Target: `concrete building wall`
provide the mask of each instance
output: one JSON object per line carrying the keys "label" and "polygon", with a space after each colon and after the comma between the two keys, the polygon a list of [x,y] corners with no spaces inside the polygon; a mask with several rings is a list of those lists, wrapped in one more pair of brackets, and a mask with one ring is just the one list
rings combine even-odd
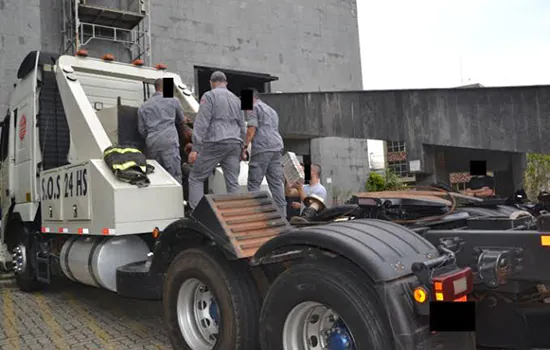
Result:
{"label": "concrete building wall", "polygon": [[[268,73],[280,78],[272,86],[273,91],[286,91],[355,90],[362,89],[356,0],[282,0],[278,1],[258,0],[251,1],[237,0],[195,0],[179,1],[151,0],[152,46],[153,61],[166,63],[171,71],[178,72],[186,83],[194,84],[194,66],[207,66],[260,73]],[[60,53],[62,45],[62,17],[61,0],[0,0],[0,111],[7,109],[8,94],[15,80],[15,72],[21,61],[29,51],[39,49]],[[121,46],[99,41],[89,46],[91,55],[100,55],[107,52],[114,53],[118,60],[129,61],[129,55]],[[117,0],[89,0],[88,4],[98,4],[115,7],[121,2]]]}
{"label": "concrete building wall", "polygon": [[[40,12],[42,18],[40,28],[40,37],[41,45],[40,49],[47,52],[60,53],[64,45],[62,36],[61,34],[63,29],[62,2],[61,0],[39,0],[40,4]],[[23,53],[24,56],[27,53]]]}
{"label": "concrete building wall", "polygon": [[294,91],[344,90],[362,89],[356,2],[352,0],[282,0],[278,1],[260,0],[251,1],[233,0],[201,0],[169,2],[153,1],[153,60],[165,62],[182,74],[186,81],[193,81],[193,65],[208,66],[270,74],[279,77],[279,81],[273,83],[273,90]]}
{"label": "concrete building wall", "polygon": [[13,89],[13,85],[16,81],[16,76],[20,63],[25,56],[27,52],[40,47],[41,16],[40,9],[40,0],[0,0],[0,114],[3,118],[7,110],[7,102]]}
{"label": "concrete building wall", "polygon": [[329,205],[349,199],[350,195],[363,189],[369,173],[369,153],[367,145],[367,140],[359,139],[348,139],[333,137],[311,139],[311,162],[320,164],[322,171],[322,184],[327,188]]}
{"label": "concrete building wall", "polygon": [[488,88],[373,91],[333,92],[286,94],[268,94],[262,98],[279,111],[281,131],[284,137],[301,136],[320,137],[331,136],[406,141],[409,160],[421,156],[419,150],[423,144],[516,152],[527,152],[550,153],[550,143],[545,131],[550,129],[550,103],[550,85],[540,86],[502,87]]}

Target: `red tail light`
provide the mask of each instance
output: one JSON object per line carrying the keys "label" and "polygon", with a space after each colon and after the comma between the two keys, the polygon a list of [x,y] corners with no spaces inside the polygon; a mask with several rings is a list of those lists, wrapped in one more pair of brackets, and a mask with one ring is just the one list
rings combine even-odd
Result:
{"label": "red tail light", "polygon": [[436,301],[464,301],[467,299],[467,295],[471,293],[473,289],[473,275],[471,269],[469,267],[448,273],[432,278],[433,290]]}

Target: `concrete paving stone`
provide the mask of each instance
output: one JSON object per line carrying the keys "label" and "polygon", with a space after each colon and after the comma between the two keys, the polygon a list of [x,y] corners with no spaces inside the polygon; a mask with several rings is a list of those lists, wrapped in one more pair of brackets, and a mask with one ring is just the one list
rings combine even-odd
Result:
{"label": "concrete paving stone", "polygon": [[75,345],[74,345],[70,347],[71,349],[78,350],[84,350],[86,349],[85,345],[79,344]]}
{"label": "concrete paving stone", "polygon": [[30,345],[28,349],[29,350],[39,350],[43,349],[43,346],[39,344],[32,344],[34,345]]}
{"label": "concrete paving stone", "polygon": [[172,349],[169,340],[162,326],[162,306],[160,302],[124,299],[111,292],[61,281],[60,284],[53,285],[41,292],[30,294],[20,292],[13,282],[8,283],[4,282],[0,283],[0,350],[9,349],[31,350],[36,349],[44,350],[53,349],[113,349],[120,350],[159,349]]}

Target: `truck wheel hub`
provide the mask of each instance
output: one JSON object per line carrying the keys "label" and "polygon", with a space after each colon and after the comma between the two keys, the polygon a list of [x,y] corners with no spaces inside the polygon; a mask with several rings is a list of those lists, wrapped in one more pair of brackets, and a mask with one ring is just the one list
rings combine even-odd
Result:
{"label": "truck wheel hub", "polygon": [[27,264],[26,251],[26,249],[24,245],[18,245],[14,250],[12,255],[14,272],[18,274],[23,272],[26,268]]}
{"label": "truck wheel hub", "polygon": [[185,281],[180,288],[178,295],[177,308],[178,323],[183,336],[190,348],[200,350],[212,350],[216,344],[219,332],[219,310],[213,294],[207,286],[197,279],[192,278]]}
{"label": "truck wheel hub", "polygon": [[335,327],[331,328],[331,329],[327,338],[328,350],[355,350],[352,343],[351,337],[346,327],[340,320],[335,323]]}
{"label": "truck wheel hub", "polygon": [[216,303],[213,299],[211,299],[209,309],[209,314],[211,318],[215,323],[215,324],[219,326],[219,312],[218,307]]}
{"label": "truck wheel hub", "polygon": [[331,309],[326,306],[316,302],[303,302],[295,307],[288,315],[283,328],[283,340],[284,348],[296,350],[356,350],[353,338],[347,327],[341,318]]}

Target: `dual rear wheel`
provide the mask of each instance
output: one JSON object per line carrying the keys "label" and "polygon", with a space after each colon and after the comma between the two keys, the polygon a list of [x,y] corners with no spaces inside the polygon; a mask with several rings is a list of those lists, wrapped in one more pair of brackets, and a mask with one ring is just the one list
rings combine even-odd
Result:
{"label": "dual rear wheel", "polygon": [[260,319],[261,350],[347,350],[392,349],[393,345],[391,340],[388,323],[382,306],[367,277],[353,265],[346,261],[340,260],[323,261],[319,260],[297,264],[280,275],[270,288],[265,298]]}
{"label": "dual rear wheel", "polygon": [[198,248],[185,250],[176,257],[170,266],[165,279],[163,300],[164,306],[164,316],[173,348],[180,350],[258,350],[258,324],[261,302],[257,286],[245,261],[229,261],[218,251],[212,248]]}
{"label": "dual rear wheel", "polygon": [[216,250],[208,248],[199,248],[182,251],[171,264],[166,277],[164,291],[164,310],[171,341],[175,349],[206,350],[346,350],[393,349],[388,322],[382,306],[367,276],[349,262],[340,260],[303,262],[291,267],[280,275],[271,286],[261,306],[260,292],[247,264],[242,261],[229,261]]}

